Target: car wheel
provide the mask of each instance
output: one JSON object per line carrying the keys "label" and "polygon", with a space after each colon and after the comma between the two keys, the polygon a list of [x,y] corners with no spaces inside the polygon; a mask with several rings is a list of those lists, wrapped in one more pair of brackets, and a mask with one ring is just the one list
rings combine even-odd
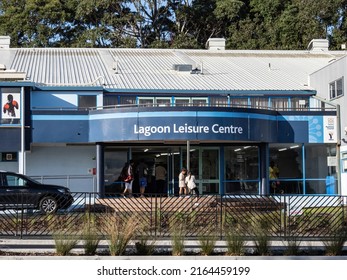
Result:
{"label": "car wheel", "polygon": [[57,200],[55,198],[51,197],[44,197],[40,202],[40,208],[43,212],[47,213],[47,214],[56,212],[58,207]]}

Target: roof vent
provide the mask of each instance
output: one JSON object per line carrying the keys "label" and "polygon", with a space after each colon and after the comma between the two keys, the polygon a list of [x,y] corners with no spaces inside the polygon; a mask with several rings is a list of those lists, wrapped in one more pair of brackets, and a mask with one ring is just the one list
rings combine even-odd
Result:
{"label": "roof vent", "polygon": [[192,67],[193,68],[191,64],[173,64],[173,70],[181,72],[188,72],[192,71]]}
{"label": "roof vent", "polygon": [[0,71],[5,71],[6,69],[6,65],[4,64],[0,64]]}
{"label": "roof vent", "polygon": [[312,39],[308,46],[308,50],[311,51],[328,51],[329,49],[329,41],[326,39]]}
{"label": "roof vent", "polygon": [[6,49],[10,48],[10,36],[0,36],[0,48],[6,48]]}
{"label": "roof vent", "polygon": [[209,38],[206,44],[206,48],[209,50],[225,50],[225,39],[223,38]]}

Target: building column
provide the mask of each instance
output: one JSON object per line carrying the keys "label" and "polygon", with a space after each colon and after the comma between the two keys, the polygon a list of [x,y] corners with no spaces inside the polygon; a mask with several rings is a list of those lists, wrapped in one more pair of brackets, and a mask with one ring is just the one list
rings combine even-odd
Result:
{"label": "building column", "polygon": [[269,184],[269,147],[268,143],[262,143],[259,145],[260,151],[260,195],[264,195],[269,194],[269,189],[270,191]]}
{"label": "building column", "polygon": [[225,177],[225,171],[224,173],[225,167],[225,159],[224,146],[220,146],[219,152],[220,154],[219,159],[220,157],[220,162],[219,179],[219,193],[220,195],[224,195],[225,193],[225,185],[224,183],[226,178]]}
{"label": "building column", "polygon": [[96,177],[97,183],[96,181],[97,187],[97,191],[101,198],[105,196],[104,176],[104,147],[101,143],[97,143],[96,146]]}

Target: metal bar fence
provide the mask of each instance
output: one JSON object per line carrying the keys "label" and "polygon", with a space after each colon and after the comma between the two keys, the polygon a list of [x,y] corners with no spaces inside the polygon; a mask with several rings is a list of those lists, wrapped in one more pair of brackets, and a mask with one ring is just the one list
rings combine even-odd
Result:
{"label": "metal bar fence", "polygon": [[169,238],[177,228],[184,229],[185,237],[195,239],[201,236],[214,235],[223,240],[230,232],[237,230],[240,235],[253,240],[259,230],[265,230],[269,237],[282,239],[295,238],[327,238],[340,230],[347,230],[346,205],[347,198],[342,196],[314,195],[273,195],[269,196],[255,195],[203,195],[198,198],[194,196],[180,197],[172,196],[166,197],[154,194],[141,197],[135,194],[131,198],[115,197],[101,197],[95,193],[73,193],[74,203],[67,209],[63,209],[51,214],[45,214],[40,209],[27,207],[27,202],[20,198],[21,203],[10,206],[4,201],[0,202],[0,237],[16,237],[20,238],[40,236],[52,236],[58,234],[81,235],[86,226],[95,230],[99,236],[106,237],[110,234],[110,226],[116,222],[125,222],[133,217],[140,226],[138,235],[145,235],[155,238]]}

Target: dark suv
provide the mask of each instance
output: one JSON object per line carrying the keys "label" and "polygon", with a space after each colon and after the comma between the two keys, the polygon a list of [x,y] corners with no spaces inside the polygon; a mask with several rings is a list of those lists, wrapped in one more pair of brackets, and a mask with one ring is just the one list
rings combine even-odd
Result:
{"label": "dark suv", "polygon": [[65,209],[71,206],[74,200],[68,188],[61,186],[42,184],[24,175],[12,172],[2,171],[0,169],[0,210],[11,209],[37,209],[42,211],[45,213],[53,213],[60,209]]}

